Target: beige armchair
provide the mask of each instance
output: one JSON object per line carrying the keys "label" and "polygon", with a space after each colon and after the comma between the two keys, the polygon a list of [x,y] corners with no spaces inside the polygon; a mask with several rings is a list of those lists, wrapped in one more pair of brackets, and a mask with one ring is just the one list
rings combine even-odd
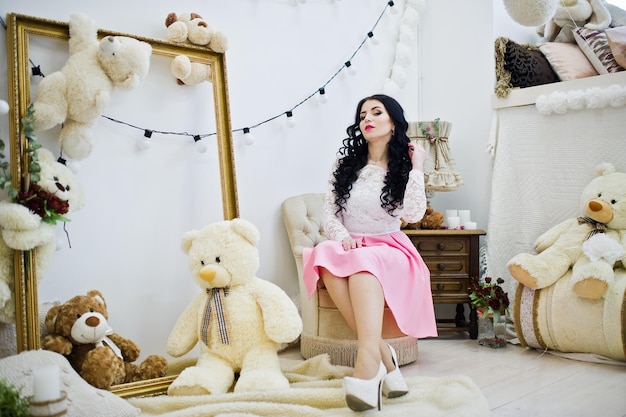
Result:
{"label": "beige armchair", "polygon": [[[324,193],[310,193],[290,197],[283,202],[281,208],[283,220],[287,231],[297,269],[300,294],[300,304],[303,326],[300,343],[301,355],[306,359],[324,353],[329,355],[333,364],[337,365],[354,366],[357,344],[356,336],[349,327],[333,303],[328,293],[320,282],[316,293],[309,300],[302,279],[302,252],[305,247],[313,247],[326,239],[322,226]],[[413,362],[417,359],[418,343],[416,338],[405,335],[400,331],[390,310],[385,308],[383,325],[383,338],[394,347],[398,355],[398,363],[402,365]]]}

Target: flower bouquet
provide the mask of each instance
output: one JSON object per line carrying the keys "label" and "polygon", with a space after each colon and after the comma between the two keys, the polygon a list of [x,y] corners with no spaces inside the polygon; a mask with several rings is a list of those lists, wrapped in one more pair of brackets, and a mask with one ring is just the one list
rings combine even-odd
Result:
{"label": "flower bouquet", "polygon": [[16,203],[23,205],[33,212],[40,216],[43,222],[55,225],[57,221],[64,222],[69,222],[68,218],[64,216],[69,210],[69,202],[60,198],[54,194],[42,189],[39,185],[41,167],[39,163],[37,151],[42,146],[37,143],[33,125],[34,111],[32,104],[27,109],[27,116],[21,120],[23,126],[24,134],[27,139],[27,145],[25,152],[28,158],[28,172],[25,190],[21,191],[13,187],[12,182],[12,175],[9,169],[9,162],[5,160],[4,150],[6,145],[0,137],[0,189],[6,190],[9,197]]}
{"label": "flower bouquet", "polygon": [[[476,310],[479,317],[491,321],[493,328],[493,323],[499,323],[502,316],[506,317],[510,303],[507,293],[503,290],[501,286],[504,282],[503,278],[498,277],[495,281],[490,277],[486,277],[482,280],[477,277],[472,277],[470,282],[469,295],[471,304]],[[482,338],[478,342],[482,345],[487,345],[494,348],[506,346],[506,339],[501,337],[496,337],[494,333],[493,337]]]}

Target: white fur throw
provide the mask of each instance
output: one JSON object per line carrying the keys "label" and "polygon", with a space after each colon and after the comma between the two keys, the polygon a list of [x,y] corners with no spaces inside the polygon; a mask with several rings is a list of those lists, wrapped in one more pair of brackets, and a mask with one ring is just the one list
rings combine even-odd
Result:
{"label": "white fur throw", "polygon": [[140,410],[131,405],[127,401],[108,391],[97,389],[89,384],[78,375],[63,356],[54,352],[43,350],[33,350],[20,353],[0,360],[0,377],[16,387],[21,389],[22,395],[29,397],[33,395],[33,380],[32,376],[33,370],[44,365],[55,364],[59,366],[61,378],[61,390],[66,392],[68,408],[67,417],[134,417],[140,415]]}

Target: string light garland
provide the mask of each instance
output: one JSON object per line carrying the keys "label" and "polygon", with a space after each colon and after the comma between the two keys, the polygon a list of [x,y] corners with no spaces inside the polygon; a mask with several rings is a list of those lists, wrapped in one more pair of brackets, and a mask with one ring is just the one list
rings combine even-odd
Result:
{"label": "string light garland", "polygon": [[[296,124],[293,115],[293,111],[318,95],[319,102],[323,103],[327,102],[326,87],[340,75],[343,70],[352,75],[356,72],[352,61],[368,40],[373,44],[377,44],[378,40],[375,36],[375,30],[378,26],[382,18],[388,10],[395,14],[397,9],[393,0],[385,1],[385,6],[372,27],[354,51],[344,63],[325,83],[288,110],[254,124],[242,128],[232,129],[231,133],[240,132],[244,133],[244,140],[246,144],[253,144],[252,130],[275,120],[285,115],[287,127],[292,127]],[[412,36],[406,34],[416,32],[413,27],[417,25],[419,18],[417,11],[425,0],[406,0],[405,9],[405,16],[401,19],[399,36],[395,59],[390,76],[386,82],[386,89],[401,87],[406,79],[407,57],[403,50],[407,41],[413,40]],[[202,139],[216,135],[216,132],[201,134],[194,134],[187,132],[178,132],[150,129],[134,125],[105,115],[100,116],[116,123],[121,124],[143,132],[142,140],[138,146],[143,149],[150,148],[150,139],[154,133],[165,135],[187,136],[193,138],[197,151],[201,153],[206,152],[206,143]],[[36,66],[30,59],[32,76],[45,77],[39,66]],[[0,16],[0,22],[6,30],[6,25]],[[307,0],[298,0],[299,4],[304,4]],[[401,52],[399,57],[397,52]]]}
{"label": "string light garland", "polygon": [[[307,96],[289,110],[292,111],[310,100],[316,95],[320,96],[326,94],[326,87],[336,78],[340,75],[342,71],[347,70],[352,66],[352,60],[364,46],[366,42],[374,37],[374,32],[381,20],[387,10],[395,6],[395,2],[390,0],[386,2],[385,6],[372,27],[353,53],[343,65],[320,87],[312,93]],[[246,129],[250,130],[256,128],[272,121],[282,116],[285,112],[269,118],[253,125],[249,125]],[[423,5],[424,0],[407,0],[406,5],[409,7],[417,9]],[[233,129],[232,132],[244,131],[241,128],[239,129]],[[325,103],[326,97],[318,99]]]}
{"label": "string light garland", "polygon": [[[341,72],[349,70],[352,66],[352,61],[359,52],[364,46],[366,42],[374,37],[375,30],[378,26],[382,18],[389,9],[393,9],[395,5],[394,1],[386,1],[385,6],[377,18],[374,24],[362,41],[344,64],[320,87],[300,101],[290,109],[282,113],[275,115],[255,124],[249,125],[243,128],[232,129],[232,133],[239,132],[244,133],[244,141],[249,144],[253,143],[251,131],[254,129],[278,119],[284,115],[287,119],[286,123],[288,127],[292,127],[296,123],[293,119],[293,111],[316,96],[326,95],[326,87],[339,76]],[[415,8],[419,7],[423,0],[406,0],[407,7]],[[172,132],[165,132],[155,131],[156,133],[165,134],[176,134]],[[217,133],[204,134],[205,137],[214,135]],[[189,135],[187,132],[180,135]],[[325,97],[319,100],[325,100]]]}

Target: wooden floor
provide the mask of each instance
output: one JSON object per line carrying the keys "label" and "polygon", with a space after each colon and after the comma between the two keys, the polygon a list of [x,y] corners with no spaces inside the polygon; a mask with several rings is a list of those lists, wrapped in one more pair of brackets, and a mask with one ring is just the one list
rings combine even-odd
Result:
{"label": "wooden floor", "polygon": [[479,345],[477,340],[469,339],[464,333],[444,333],[440,338],[424,339],[419,340],[419,354],[416,362],[402,367],[404,376],[422,375],[426,376],[467,375],[478,385],[490,404],[492,417],[556,417],[560,416],[575,417],[626,417],[626,366],[587,362],[562,357],[510,344],[505,348],[495,349]]}
{"label": "wooden floor", "polygon": [[418,361],[402,368],[404,375],[414,375],[437,376],[463,374],[469,376],[478,385],[490,404],[492,417],[552,417],[556,416],[579,417],[601,416],[606,417],[626,417],[626,366],[595,363],[565,358],[551,354],[510,344],[506,348],[494,349],[480,345],[462,334],[450,333],[438,338],[419,340]]}

